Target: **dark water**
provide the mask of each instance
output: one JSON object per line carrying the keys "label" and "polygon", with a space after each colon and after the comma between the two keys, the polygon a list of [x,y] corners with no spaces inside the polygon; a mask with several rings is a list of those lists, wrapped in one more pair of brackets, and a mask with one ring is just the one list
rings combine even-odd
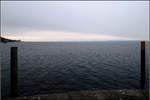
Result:
{"label": "dark water", "polygon": [[[18,46],[18,72],[19,84],[18,82],[19,88],[19,96],[46,93],[51,93],[71,91],[88,90],[112,89],[140,89],[140,42],[75,42],[65,42],[55,42],[35,43],[28,42],[24,43],[14,43],[0,44],[2,55],[2,69],[1,67],[2,73],[2,96],[9,96],[10,94],[10,52],[10,46]],[[149,65],[148,58],[148,44],[147,42],[146,51],[146,84],[147,84],[146,88],[148,89],[148,63]]]}

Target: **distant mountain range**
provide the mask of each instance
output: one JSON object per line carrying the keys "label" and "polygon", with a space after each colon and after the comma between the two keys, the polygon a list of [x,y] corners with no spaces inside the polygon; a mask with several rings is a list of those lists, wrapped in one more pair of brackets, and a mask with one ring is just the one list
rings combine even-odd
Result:
{"label": "distant mountain range", "polygon": [[9,42],[21,42],[21,40],[14,40],[5,38],[0,36],[0,42],[6,43]]}

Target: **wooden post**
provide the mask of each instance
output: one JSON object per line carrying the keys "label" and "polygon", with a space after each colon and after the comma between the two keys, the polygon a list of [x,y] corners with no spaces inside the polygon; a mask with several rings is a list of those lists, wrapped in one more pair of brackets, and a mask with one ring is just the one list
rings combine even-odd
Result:
{"label": "wooden post", "polygon": [[144,89],[145,87],[145,41],[142,41],[141,44],[141,89]]}
{"label": "wooden post", "polygon": [[17,73],[18,75],[17,69],[18,65],[17,67],[17,47],[11,47],[11,60],[10,58],[11,62],[11,75],[10,73],[11,77],[10,75],[11,79],[11,86],[10,84],[11,88],[9,89],[11,89],[10,93],[11,91],[11,97],[15,97],[18,96],[18,82]]}

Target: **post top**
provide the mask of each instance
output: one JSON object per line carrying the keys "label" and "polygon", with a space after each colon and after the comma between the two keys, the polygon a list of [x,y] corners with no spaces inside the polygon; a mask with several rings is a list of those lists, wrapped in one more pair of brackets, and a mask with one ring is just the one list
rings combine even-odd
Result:
{"label": "post top", "polygon": [[19,47],[11,47],[11,49],[17,49]]}

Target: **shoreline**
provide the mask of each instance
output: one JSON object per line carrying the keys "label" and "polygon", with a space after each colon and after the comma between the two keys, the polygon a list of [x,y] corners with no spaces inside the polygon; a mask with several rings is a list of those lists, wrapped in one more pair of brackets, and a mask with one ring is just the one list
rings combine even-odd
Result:
{"label": "shoreline", "polygon": [[132,89],[134,90],[98,90],[78,91],[74,92],[60,93],[44,94],[33,95],[31,96],[27,96],[12,98],[6,98],[1,100],[149,100],[149,91],[147,90],[138,90]]}

